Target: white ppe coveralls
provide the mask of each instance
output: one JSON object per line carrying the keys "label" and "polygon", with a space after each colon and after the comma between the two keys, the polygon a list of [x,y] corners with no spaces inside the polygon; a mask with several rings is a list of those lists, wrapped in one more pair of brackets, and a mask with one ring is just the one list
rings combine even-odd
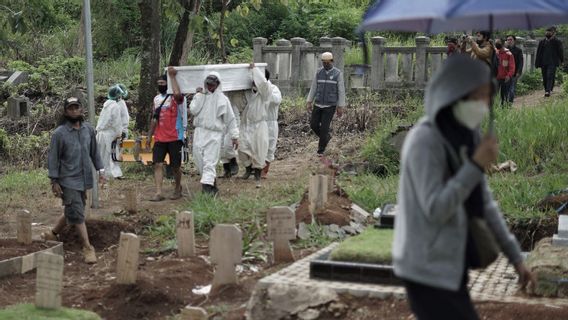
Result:
{"label": "white ppe coveralls", "polygon": [[[219,161],[220,152],[223,141],[223,131],[227,128],[231,139],[239,139],[239,132],[230,102],[222,91],[222,86],[221,82],[213,93],[209,92],[205,84],[204,93],[196,93],[190,105],[190,113],[194,118],[193,157],[198,170],[201,175],[201,184],[214,185],[216,177],[216,166]],[[212,72],[208,75],[214,75],[221,81],[218,72]]]}
{"label": "white ppe coveralls", "polygon": [[241,139],[239,146],[239,161],[246,167],[252,166],[253,169],[263,169],[265,165],[265,161],[268,150],[268,129],[266,121],[266,110],[272,94],[272,89],[269,83],[257,67],[252,69],[252,77],[256,87],[256,93],[252,90],[246,93],[247,105],[241,116],[241,123],[240,127]]}
{"label": "white ppe coveralls", "polygon": [[96,135],[97,145],[105,171],[106,178],[116,178],[122,176],[122,172],[117,163],[113,161],[111,156],[112,150],[112,142],[116,139],[121,137],[122,130],[123,126],[120,113],[120,106],[118,102],[113,100],[107,100],[104,104],[97,123],[96,130],[97,134]]}
{"label": "white ppe coveralls", "polygon": [[271,95],[269,104],[267,109],[266,116],[266,121],[268,129],[268,150],[266,158],[266,162],[273,162],[275,157],[276,148],[277,144],[279,128],[278,127],[278,115],[279,107],[282,101],[282,96],[280,91],[278,87],[269,81],[269,84],[271,88]]}
{"label": "white ppe coveralls", "polygon": [[[220,161],[223,163],[229,163],[231,159],[238,157],[238,151],[233,147],[232,140],[231,136],[228,131],[227,127],[224,132],[222,149],[221,150]],[[238,94],[242,92],[241,90],[237,92],[228,92],[227,95],[231,104],[232,108],[235,118],[237,128],[240,127],[240,112],[237,103],[239,103]]]}
{"label": "white ppe coveralls", "polygon": [[120,115],[122,123],[122,133],[124,133],[126,139],[128,136],[129,129],[128,129],[130,118],[127,106],[124,100],[122,99],[118,101],[118,103],[120,107]]}

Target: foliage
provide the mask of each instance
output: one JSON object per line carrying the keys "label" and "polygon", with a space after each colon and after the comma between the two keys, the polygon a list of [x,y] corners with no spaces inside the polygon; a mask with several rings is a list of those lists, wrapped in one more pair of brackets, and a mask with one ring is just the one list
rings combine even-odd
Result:
{"label": "foliage", "polygon": [[0,128],[0,150],[2,154],[2,159],[21,168],[37,168],[42,167],[46,164],[48,151],[50,140],[50,136],[49,132],[43,132],[38,135],[16,134],[8,136],[4,130]]}
{"label": "foliage", "polygon": [[542,78],[539,70],[535,70],[535,71],[523,73],[519,80],[517,81],[516,88],[516,95],[521,96],[529,93],[542,87]]}
{"label": "foliage", "polygon": [[71,320],[100,320],[100,317],[94,312],[76,309],[62,308],[55,310],[37,308],[32,304],[21,304],[17,305],[9,306],[7,308],[0,310],[0,318],[4,319],[39,320],[63,320],[67,319]]}
{"label": "foliage", "polygon": [[381,208],[388,204],[392,204],[396,203],[397,190],[398,186],[398,175],[392,175],[382,178],[379,177],[373,174],[368,173],[353,177],[341,176],[339,183],[344,190],[348,193],[351,200],[369,212],[373,212],[377,208]]}

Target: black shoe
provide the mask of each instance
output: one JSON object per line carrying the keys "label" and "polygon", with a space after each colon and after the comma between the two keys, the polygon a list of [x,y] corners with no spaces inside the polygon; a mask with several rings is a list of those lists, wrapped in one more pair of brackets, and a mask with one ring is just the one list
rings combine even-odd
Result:
{"label": "black shoe", "polygon": [[232,158],[229,163],[229,165],[230,171],[232,176],[236,176],[238,174],[239,170],[239,167],[236,158]]}
{"label": "black shoe", "polygon": [[213,196],[217,195],[218,191],[217,187],[215,186],[210,185],[206,184],[202,184],[202,191],[204,194],[208,194],[212,196]]}
{"label": "black shoe", "polygon": [[223,163],[223,165],[224,173],[223,178],[230,178],[232,175],[230,165],[230,163]]}
{"label": "black shoe", "polygon": [[254,169],[254,175],[256,184],[256,188],[260,188],[261,186],[261,173],[262,169]]}
{"label": "black shoe", "polygon": [[246,170],[242,177],[241,178],[245,180],[249,178],[252,173],[253,169],[252,170],[252,165],[247,167],[246,166]]}
{"label": "black shoe", "polygon": [[550,92],[545,92],[544,98],[545,97],[550,97]]}

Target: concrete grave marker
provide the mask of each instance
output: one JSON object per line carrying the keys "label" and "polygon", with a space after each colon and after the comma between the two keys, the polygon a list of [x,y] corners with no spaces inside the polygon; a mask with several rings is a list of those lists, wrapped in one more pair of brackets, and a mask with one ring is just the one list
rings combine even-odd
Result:
{"label": "concrete grave marker", "polygon": [[32,243],[32,218],[31,213],[27,210],[23,210],[18,213],[17,218],[17,239],[18,243],[20,243],[28,245]]}
{"label": "concrete grave marker", "polygon": [[310,175],[309,199],[310,207],[309,205],[310,212],[312,215],[312,221],[315,212],[323,208],[327,202],[328,188],[328,177],[324,175]]}
{"label": "concrete grave marker", "polygon": [[136,187],[133,187],[126,189],[125,204],[125,210],[130,214],[136,214],[137,212],[137,199],[138,191]]}
{"label": "concrete grave marker", "polygon": [[38,255],[37,260],[36,293],[35,302],[36,308],[57,309],[61,307],[61,296],[64,260],[63,256],[50,253],[42,253]]}
{"label": "concrete grave marker", "polygon": [[140,241],[137,235],[130,233],[122,233],[121,231],[119,243],[117,266],[117,283],[122,284],[133,284],[136,282],[139,256]]}
{"label": "concrete grave marker", "polygon": [[178,252],[178,257],[187,257],[195,255],[195,244],[194,225],[194,221],[192,212],[187,211],[183,211],[176,214],[176,237]]}
{"label": "concrete grave marker", "polygon": [[235,267],[236,265],[241,263],[243,243],[242,242],[242,233],[240,229],[234,225],[224,224],[220,224],[215,226],[211,232],[209,246],[211,262],[216,266],[212,286],[212,291],[222,285],[229,284],[237,284],[237,277]]}
{"label": "concrete grave marker", "polygon": [[268,235],[268,239],[273,241],[273,255],[274,263],[290,262],[295,260],[288,241],[296,238],[295,219],[295,213],[288,207],[282,206],[280,207],[274,207],[270,209],[267,214]]}
{"label": "concrete grave marker", "polygon": [[566,215],[559,215],[558,234],[558,236],[564,238],[568,238],[568,216]]}

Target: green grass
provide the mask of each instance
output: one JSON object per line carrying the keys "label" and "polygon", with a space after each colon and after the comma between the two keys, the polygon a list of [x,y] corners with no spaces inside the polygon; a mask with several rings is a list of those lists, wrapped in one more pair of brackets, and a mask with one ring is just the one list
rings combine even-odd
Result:
{"label": "green grass", "polygon": [[63,308],[56,310],[37,309],[33,304],[20,304],[18,305],[10,306],[5,309],[0,310],[0,319],[7,320],[67,320],[65,319],[74,320],[100,320],[101,318],[93,312],[75,309]]}
{"label": "green grass", "polygon": [[35,194],[47,191],[49,191],[50,182],[47,176],[47,170],[41,169],[36,169],[28,171],[9,171],[4,175],[0,176],[0,202],[5,203],[10,197],[19,198],[19,197],[28,199],[33,197]]}
{"label": "green grass", "polygon": [[331,260],[370,263],[384,263],[392,261],[392,256],[391,251],[393,239],[393,229],[377,229],[373,227],[369,227],[365,231],[358,235],[347,239],[338,245],[332,252],[330,256]]}
{"label": "green grass", "polygon": [[353,177],[341,177],[339,183],[344,190],[348,193],[351,200],[366,210],[371,213],[377,208],[389,203],[396,203],[396,198],[398,186],[398,175],[392,175],[382,178],[372,174],[365,174]]}

